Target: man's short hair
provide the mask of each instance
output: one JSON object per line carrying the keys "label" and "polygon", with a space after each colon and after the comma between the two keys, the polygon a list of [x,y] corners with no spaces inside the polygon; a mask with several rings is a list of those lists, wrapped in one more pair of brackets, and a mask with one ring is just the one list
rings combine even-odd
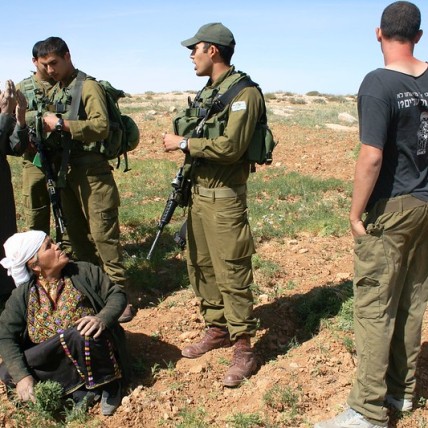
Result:
{"label": "man's short hair", "polygon": [[36,59],[40,56],[39,53],[39,48],[43,41],[39,41],[35,43],[32,49],[32,57]]}
{"label": "man's short hair", "polygon": [[413,41],[419,32],[421,23],[421,14],[419,8],[412,3],[405,1],[398,1],[387,6],[383,12],[381,19],[380,27],[382,31],[382,35],[387,38],[397,40],[402,42]]}
{"label": "man's short hair", "polygon": [[38,57],[44,57],[48,55],[53,54],[63,57],[70,51],[65,41],[61,38],[52,36],[48,38],[43,41],[39,42],[38,49]]}
{"label": "man's short hair", "polygon": [[208,42],[204,42],[204,49],[206,52],[208,48],[211,44],[212,45],[216,46],[219,52],[220,57],[222,58],[225,64],[229,66],[231,63],[231,59],[234,53],[234,47],[220,45],[218,44]]}

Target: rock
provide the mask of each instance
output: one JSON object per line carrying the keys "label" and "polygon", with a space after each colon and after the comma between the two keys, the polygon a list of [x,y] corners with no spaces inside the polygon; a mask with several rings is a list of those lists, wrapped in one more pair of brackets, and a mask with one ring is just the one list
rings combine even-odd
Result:
{"label": "rock", "polygon": [[270,300],[268,295],[266,294],[262,294],[258,296],[258,299],[259,303],[265,304],[269,302],[269,300]]}
{"label": "rock", "polygon": [[352,274],[348,273],[341,272],[336,274],[336,279],[340,281],[350,279],[351,275]]}
{"label": "rock", "polygon": [[191,373],[195,374],[202,373],[206,371],[206,366],[203,364],[197,364],[197,365],[190,367],[188,371]]}
{"label": "rock", "polygon": [[353,116],[350,114],[343,112],[338,114],[338,119],[343,122],[350,124],[353,124],[357,122],[357,119]]}
{"label": "rock", "polygon": [[199,333],[196,331],[189,331],[188,332],[184,332],[178,336],[181,341],[189,341],[193,339],[198,336]]}

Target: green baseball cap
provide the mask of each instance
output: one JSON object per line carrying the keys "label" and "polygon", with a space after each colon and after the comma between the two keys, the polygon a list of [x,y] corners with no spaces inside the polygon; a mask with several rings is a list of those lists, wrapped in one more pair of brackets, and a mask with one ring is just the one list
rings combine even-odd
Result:
{"label": "green baseball cap", "polygon": [[221,23],[210,23],[202,26],[195,35],[194,37],[188,39],[181,42],[182,45],[190,49],[194,47],[197,43],[202,42],[207,42],[224,46],[235,47],[236,43],[233,35],[231,31]]}

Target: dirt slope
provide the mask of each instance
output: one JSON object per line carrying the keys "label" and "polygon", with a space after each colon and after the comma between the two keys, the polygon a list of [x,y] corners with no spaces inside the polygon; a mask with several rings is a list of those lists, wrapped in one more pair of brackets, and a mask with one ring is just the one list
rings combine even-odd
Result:
{"label": "dirt slope", "polygon": [[[179,290],[155,305],[140,308],[134,320],[125,325],[131,354],[136,371],[131,390],[114,416],[108,418],[99,416],[99,404],[90,411],[103,427],[111,428],[128,427],[311,427],[314,422],[332,416],[341,410],[350,388],[355,371],[356,357],[348,348],[344,339],[352,334],[342,334],[322,324],[311,337],[302,333],[298,315],[294,310],[297,299],[311,299],[322,286],[336,287],[339,291],[348,285],[352,277],[352,241],[350,236],[336,237],[321,237],[302,234],[296,239],[284,239],[258,243],[257,252],[262,258],[276,263],[282,269],[271,279],[270,288],[282,290],[278,295],[267,293],[259,296],[255,311],[260,321],[260,328],[254,342],[259,362],[259,371],[238,389],[223,388],[222,379],[232,355],[232,349],[216,350],[196,360],[181,359],[180,349],[203,334],[204,324],[199,314],[197,302],[189,289]],[[321,178],[331,177],[346,180],[352,180],[358,136],[355,126],[303,129],[297,124],[284,125],[274,121],[272,126],[280,144],[276,151],[274,164],[270,168],[286,166],[287,170]],[[171,114],[153,115],[154,119],[149,127],[143,114],[135,116],[143,127],[143,144],[131,156],[159,158],[165,157],[160,144],[160,133],[169,126]],[[422,351],[418,366],[418,394],[428,398],[428,320],[425,319]],[[428,426],[426,408],[420,408],[402,419],[392,418],[391,426],[403,428]],[[280,114],[292,114],[293,106],[274,100],[269,106]],[[170,102],[179,105],[181,99]],[[178,255],[177,262],[184,263]],[[257,172],[263,175],[263,167]]]}

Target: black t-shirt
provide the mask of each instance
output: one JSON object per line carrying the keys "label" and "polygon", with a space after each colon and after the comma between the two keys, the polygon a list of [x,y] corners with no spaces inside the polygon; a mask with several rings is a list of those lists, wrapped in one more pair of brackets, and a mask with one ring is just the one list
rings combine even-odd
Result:
{"label": "black t-shirt", "polygon": [[367,206],[368,210],[377,200],[409,194],[428,202],[428,71],[417,77],[386,69],[377,69],[367,75],[361,85],[358,96],[358,111],[360,122],[360,139],[362,143],[379,148],[383,150],[383,160],[379,176]]}

